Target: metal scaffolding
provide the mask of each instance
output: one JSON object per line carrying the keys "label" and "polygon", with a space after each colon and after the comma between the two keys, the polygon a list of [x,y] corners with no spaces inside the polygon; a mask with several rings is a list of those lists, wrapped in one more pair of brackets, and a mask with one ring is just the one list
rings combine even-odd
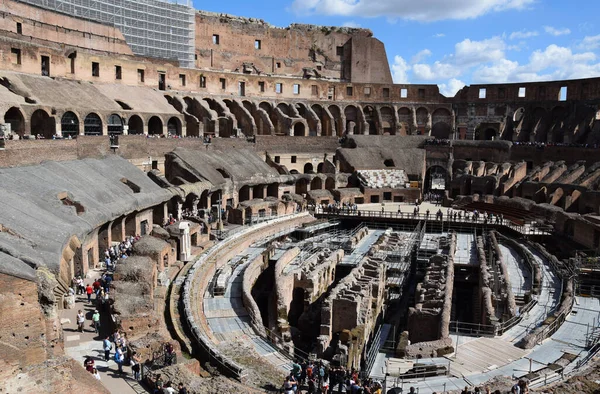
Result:
{"label": "metal scaffolding", "polygon": [[178,60],[182,67],[193,68],[195,64],[195,11],[192,5],[192,0],[19,0],[19,1],[57,12],[113,26],[120,30],[134,53],[138,55],[165,59]]}

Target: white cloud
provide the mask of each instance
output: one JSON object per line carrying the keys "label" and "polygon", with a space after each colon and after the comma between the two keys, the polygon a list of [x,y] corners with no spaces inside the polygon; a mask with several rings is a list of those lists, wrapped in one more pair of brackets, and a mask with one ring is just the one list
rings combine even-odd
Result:
{"label": "white cloud", "polygon": [[447,97],[454,97],[459,90],[463,88],[466,84],[462,81],[455,78],[451,78],[447,83],[439,84],[440,93]]}
{"label": "white cloud", "polygon": [[595,35],[597,36],[588,36],[584,37],[584,38],[578,46],[579,49],[584,50],[592,50],[600,48],[600,35]]}
{"label": "white cloud", "polygon": [[509,37],[510,40],[519,39],[525,39],[537,36],[540,34],[536,31],[530,31],[522,30],[524,31],[520,31],[512,32]]}
{"label": "white cloud", "polygon": [[469,38],[455,45],[455,63],[459,65],[466,66],[502,59],[504,56],[504,50],[506,49],[506,45],[503,39],[499,37],[492,37],[492,38],[480,41],[471,41]]}
{"label": "white cloud", "polygon": [[431,65],[425,64],[415,64],[412,68],[414,76],[418,80],[430,81],[435,80],[451,78],[459,76],[462,72],[461,73],[461,69],[452,64],[437,61]]}
{"label": "white cloud", "polygon": [[489,65],[482,65],[472,74],[472,80],[476,83],[496,83],[555,80],[595,77],[600,76],[600,63],[597,56],[591,52],[573,53],[570,48],[562,47],[553,44],[542,50],[536,50],[530,55],[528,63],[521,65],[517,62],[506,59],[502,59]]}
{"label": "white cloud", "polygon": [[438,33],[434,35],[433,34],[433,38],[441,38],[445,37],[445,34],[443,33]]}
{"label": "white cloud", "polygon": [[399,83],[397,84],[405,83],[409,83],[408,73],[411,69],[411,66],[400,56],[395,56],[394,60],[394,64],[391,65],[392,70],[392,74],[394,83]]}
{"label": "white cloud", "polygon": [[360,28],[361,26],[361,25],[353,21],[349,21],[347,22],[346,22],[342,25],[343,27],[354,28]]}
{"label": "white cloud", "polygon": [[419,63],[423,61],[427,58],[432,55],[432,52],[428,49],[424,49],[419,52],[414,56],[412,57],[411,62],[412,64]]}
{"label": "white cloud", "polygon": [[425,1],[403,0],[294,0],[292,4],[292,11],[301,14],[312,14],[372,17],[385,16],[389,18],[397,17],[402,19],[422,21],[432,21],[454,19],[465,19],[476,18],[488,13],[514,9],[523,9],[533,4],[537,0],[431,0]]}
{"label": "white cloud", "polygon": [[568,28],[557,28],[550,26],[544,26],[545,33],[555,36],[567,35],[571,33],[571,30]]}

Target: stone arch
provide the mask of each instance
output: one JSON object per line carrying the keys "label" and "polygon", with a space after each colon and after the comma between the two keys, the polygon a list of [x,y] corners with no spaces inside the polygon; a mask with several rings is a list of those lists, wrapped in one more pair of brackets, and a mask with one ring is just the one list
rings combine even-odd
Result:
{"label": "stone arch", "polygon": [[73,137],[78,135],[80,130],[79,119],[75,113],[71,111],[67,111],[69,112],[65,112],[61,118],[61,132],[64,138],[69,136]]}
{"label": "stone arch", "polygon": [[323,188],[323,182],[321,178],[317,176],[318,177],[313,178],[313,179],[311,182],[311,190],[318,190]]}
{"label": "stone arch", "polygon": [[168,120],[167,125],[168,133],[171,135],[181,136],[182,134],[182,125],[180,119],[177,117],[172,117]]}
{"label": "stone arch", "polygon": [[113,134],[115,135],[119,135],[123,134],[123,119],[117,114],[111,114],[108,118],[107,126],[107,130],[109,135]]}
{"label": "stone arch", "polygon": [[22,137],[25,132],[25,119],[23,114],[18,107],[12,107],[4,114],[4,123],[7,123],[11,125],[11,132],[18,135]]}
{"label": "stone arch", "polygon": [[325,184],[325,187],[326,189],[331,191],[335,189],[336,187],[336,183],[335,178],[331,177],[327,177]]}
{"label": "stone arch", "polygon": [[250,187],[247,185],[243,185],[239,190],[238,195],[238,199],[240,203],[246,201],[250,200]]}
{"label": "stone arch", "polygon": [[140,116],[136,115],[133,115],[129,117],[128,122],[128,134],[131,135],[138,135],[143,134],[144,129],[144,125],[143,121]]}
{"label": "stone arch", "polygon": [[380,110],[382,124],[381,125],[383,135],[396,135],[396,123],[393,109],[387,106],[383,106]]}
{"label": "stone arch", "polygon": [[429,120],[429,112],[426,108],[422,107],[419,107],[416,112],[417,132],[419,135],[423,135],[427,133],[427,128]]}
{"label": "stone arch", "polygon": [[282,102],[278,104],[277,104],[276,108],[278,108],[283,114],[287,116],[292,117],[290,106],[288,103]]}
{"label": "stone arch", "polygon": [[149,119],[148,124],[148,134],[151,135],[162,135],[163,133],[163,123],[161,119],[157,116],[153,116]]}
{"label": "stone arch", "polygon": [[103,128],[103,124],[101,118],[97,114],[92,112],[87,115],[84,120],[84,135],[102,135]]}
{"label": "stone arch", "polygon": [[342,137],[343,134],[346,133],[345,122],[342,116],[342,113],[340,107],[336,105],[329,105],[328,109],[332,117],[335,128],[338,137]]}
{"label": "stone arch", "polygon": [[305,174],[309,174],[314,173],[314,168],[311,162],[304,164],[304,172]]}
{"label": "stone arch", "polygon": [[424,191],[427,192],[434,190],[440,191],[444,191],[448,182],[448,173],[446,169],[441,166],[437,165],[433,165],[427,169],[425,179],[424,187]]}
{"label": "stone arch", "polygon": [[[557,106],[552,109],[551,113],[552,121],[552,128],[550,132],[549,131],[551,142],[560,143],[564,142],[564,123],[566,115],[566,109],[561,106]],[[597,115],[596,119],[599,119],[598,114]]]}
{"label": "stone arch", "polygon": [[335,121],[332,116],[331,113],[324,108],[319,104],[313,104],[311,108],[316,115],[320,121],[321,125],[321,136],[331,136],[335,135]]}
{"label": "stone arch", "polygon": [[277,115],[275,110],[272,105],[268,102],[263,101],[259,104],[259,108],[266,112],[273,126],[274,133],[278,133],[279,131],[279,118]]}
{"label": "stone arch", "polygon": [[478,139],[485,140],[492,140],[497,139],[498,135],[498,131],[491,127],[489,127],[480,133],[480,138]]}
{"label": "stone arch", "polygon": [[431,133],[431,136],[436,138],[437,139],[450,139],[452,132],[450,125],[445,122],[438,122],[433,125]]}
{"label": "stone arch", "polygon": [[314,136],[321,135],[322,129],[320,119],[314,111],[309,107],[303,103],[297,103],[295,106],[298,113],[302,118],[306,120],[309,129],[308,136]]}
{"label": "stone arch", "polygon": [[359,120],[358,109],[353,105],[349,105],[344,108],[344,113],[346,121],[346,130],[348,134],[362,134]]}
{"label": "stone arch", "polygon": [[305,125],[301,122],[298,122],[293,125],[293,135],[296,136],[306,136],[306,129]]}
{"label": "stone arch", "polygon": [[398,109],[399,135],[410,135],[411,126],[413,122],[413,117],[412,110],[407,107],[402,107]]}
{"label": "stone arch", "polygon": [[221,100],[227,107],[230,113],[235,117],[238,127],[241,131],[243,135],[247,137],[254,136],[257,131],[256,123],[251,113],[251,110],[246,109],[244,105],[238,100],[226,99]]}
{"label": "stone arch", "polygon": [[302,195],[307,193],[308,187],[308,180],[303,178],[302,178],[298,180],[297,181],[295,185],[295,190],[296,194]]}
{"label": "stone arch", "polygon": [[545,142],[547,138],[547,131],[548,131],[546,119],[547,111],[541,107],[534,108],[533,115],[534,120],[533,124],[532,131],[533,136],[537,142]]}
{"label": "stone arch", "polygon": [[368,126],[368,134],[365,130],[365,134],[374,135],[379,135],[379,123],[378,114],[375,108],[370,105],[366,105],[363,110],[365,120]]}
{"label": "stone arch", "polygon": [[31,133],[34,135],[40,135],[47,139],[51,139],[56,133],[56,125],[54,120],[46,111],[42,109],[38,109],[32,114],[31,119]]}

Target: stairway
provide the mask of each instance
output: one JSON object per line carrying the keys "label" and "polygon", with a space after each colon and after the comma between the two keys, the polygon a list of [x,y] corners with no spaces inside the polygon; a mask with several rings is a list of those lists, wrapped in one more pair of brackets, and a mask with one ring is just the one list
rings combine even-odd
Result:
{"label": "stairway", "polygon": [[57,282],[58,282],[57,286],[53,289],[54,297],[55,295],[55,300],[58,305],[58,309],[64,309],[64,306],[63,297],[69,293],[69,287],[62,279],[58,278],[57,277]]}

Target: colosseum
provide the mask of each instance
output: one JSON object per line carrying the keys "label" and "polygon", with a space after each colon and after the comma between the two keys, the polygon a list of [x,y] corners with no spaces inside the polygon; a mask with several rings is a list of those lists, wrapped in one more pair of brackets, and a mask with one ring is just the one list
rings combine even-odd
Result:
{"label": "colosseum", "polygon": [[0,393],[259,393],[263,392],[356,393],[432,393],[509,392],[520,384],[523,392],[600,393],[598,358],[600,343],[600,78],[543,82],[465,86],[453,98],[442,95],[437,85],[394,84],[384,44],[368,29],[294,24],[281,29],[261,20],[195,10],[188,1],[145,0],[95,1],[0,0],[0,195]]}

